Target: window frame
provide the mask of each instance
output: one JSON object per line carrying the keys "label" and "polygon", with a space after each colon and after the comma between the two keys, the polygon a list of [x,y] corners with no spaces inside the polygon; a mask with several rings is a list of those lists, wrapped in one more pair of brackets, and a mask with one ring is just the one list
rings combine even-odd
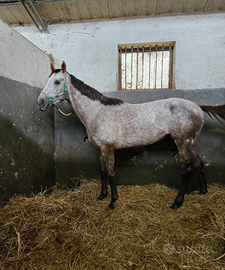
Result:
{"label": "window frame", "polygon": [[[149,91],[158,90],[170,90],[175,88],[175,79],[174,75],[175,65],[175,48],[176,42],[174,41],[169,41],[165,42],[161,42],[145,43],[121,44],[118,44],[118,81],[117,83],[118,91],[141,91],[145,90]],[[143,48],[150,48],[149,50],[150,54],[154,51],[162,50],[164,51],[168,51],[170,52],[169,59],[169,77],[168,88],[162,88],[162,83],[161,81],[161,86],[160,88],[156,88],[156,80],[155,83],[155,88],[139,88],[137,86],[137,80],[136,83],[136,89],[122,88],[122,66],[121,59],[122,51],[126,53],[128,53],[126,51],[132,50],[132,53],[134,50],[138,50],[138,53],[142,53]],[[163,48],[169,48],[169,50],[163,50]],[[150,84],[150,79],[149,80],[149,86]],[[142,82],[142,87],[143,87],[143,83]],[[142,51],[140,51],[140,47],[141,49]],[[156,69],[157,71],[157,66]],[[131,73],[132,75],[132,70]],[[143,72],[142,75],[143,77]],[[162,78],[162,73],[161,76]],[[155,77],[157,76],[156,74]],[[150,73],[149,76],[150,77]]]}

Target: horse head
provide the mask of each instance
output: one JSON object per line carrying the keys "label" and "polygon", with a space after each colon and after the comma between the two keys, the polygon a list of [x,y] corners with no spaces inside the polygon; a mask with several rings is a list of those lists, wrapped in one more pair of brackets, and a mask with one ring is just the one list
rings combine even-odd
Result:
{"label": "horse head", "polygon": [[46,111],[49,106],[56,106],[60,104],[66,97],[65,96],[67,84],[67,80],[66,78],[67,74],[66,69],[66,65],[64,61],[63,62],[61,66],[61,69],[55,69],[52,63],[51,65],[51,69],[52,73],[50,75],[44,88],[41,92],[37,100],[38,106],[38,108],[42,111]]}

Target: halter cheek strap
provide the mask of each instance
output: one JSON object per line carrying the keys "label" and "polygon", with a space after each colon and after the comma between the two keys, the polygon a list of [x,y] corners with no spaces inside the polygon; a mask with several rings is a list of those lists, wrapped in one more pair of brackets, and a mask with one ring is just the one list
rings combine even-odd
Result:
{"label": "halter cheek strap", "polygon": [[[54,102],[54,99],[61,96],[62,95],[66,93],[67,87],[66,73],[65,72],[65,77],[64,88],[63,92],[62,92],[58,94],[54,95],[51,97],[46,93],[43,91],[40,92],[45,95],[50,101],[53,106],[56,106]],[[60,105],[66,98],[66,97],[59,103]]]}

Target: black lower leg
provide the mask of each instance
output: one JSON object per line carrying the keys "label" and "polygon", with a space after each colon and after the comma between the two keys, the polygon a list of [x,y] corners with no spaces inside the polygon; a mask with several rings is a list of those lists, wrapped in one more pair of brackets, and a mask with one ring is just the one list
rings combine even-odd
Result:
{"label": "black lower leg", "polygon": [[191,169],[189,167],[189,171],[188,169],[184,174],[181,174],[181,187],[175,200],[173,204],[170,208],[174,210],[178,209],[183,203],[184,199],[184,196],[186,192],[188,185],[190,177],[192,173]]}
{"label": "black lower leg", "polygon": [[202,194],[206,194],[208,192],[207,187],[206,181],[205,179],[205,175],[206,174],[202,173],[198,175],[199,183],[199,193]]}
{"label": "black lower leg", "polygon": [[196,172],[197,172],[199,183],[199,193],[202,194],[206,194],[207,192],[207,186],[205,178],[204,167],[203,161],[201,159],[198,155],[197,153],[195,156],[195,158],[193,164]]}
{"label": "black lower leg", "polygon": [[205,177],[203,166],[203,162],[201,162],[201,165],[196,167],[195,168],[196,171],[198,175],[199,185],[199,193],[202,194],[206,194],[207,192],[207,186],[206,182]]}
{"label": "black lower leg", "polygon": [[107,194],[107,173],[105,172],[101,172],[101,192],[99,198],[98,196],[98,200],[104,200],[106,198]]}
{"label": "black lower leg", "polygon": [[111,202],[109,206],[108,207],[109,210],[113,210],[115,208],[114,204],[117,199],[118,199],[118,195],[116,186],[115,181],[115,176],[108,176],[108,179],[111,190]]}

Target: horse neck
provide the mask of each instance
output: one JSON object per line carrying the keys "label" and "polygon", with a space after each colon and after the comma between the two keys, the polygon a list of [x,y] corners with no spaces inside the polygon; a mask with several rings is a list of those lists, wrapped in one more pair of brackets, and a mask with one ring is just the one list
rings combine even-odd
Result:
{"label": "horse neck", "polygon": [[99,101],[95,100],[93,100],[85,95],[82,94],[80,90],[75,87],[74,86],[71,82],[71,78],[72,77],[68,78],[67,93],[67,98],[71,106],[75,113],[87,129],[91,124],[92,122],[97,115],[102,106],[102,105]]}

